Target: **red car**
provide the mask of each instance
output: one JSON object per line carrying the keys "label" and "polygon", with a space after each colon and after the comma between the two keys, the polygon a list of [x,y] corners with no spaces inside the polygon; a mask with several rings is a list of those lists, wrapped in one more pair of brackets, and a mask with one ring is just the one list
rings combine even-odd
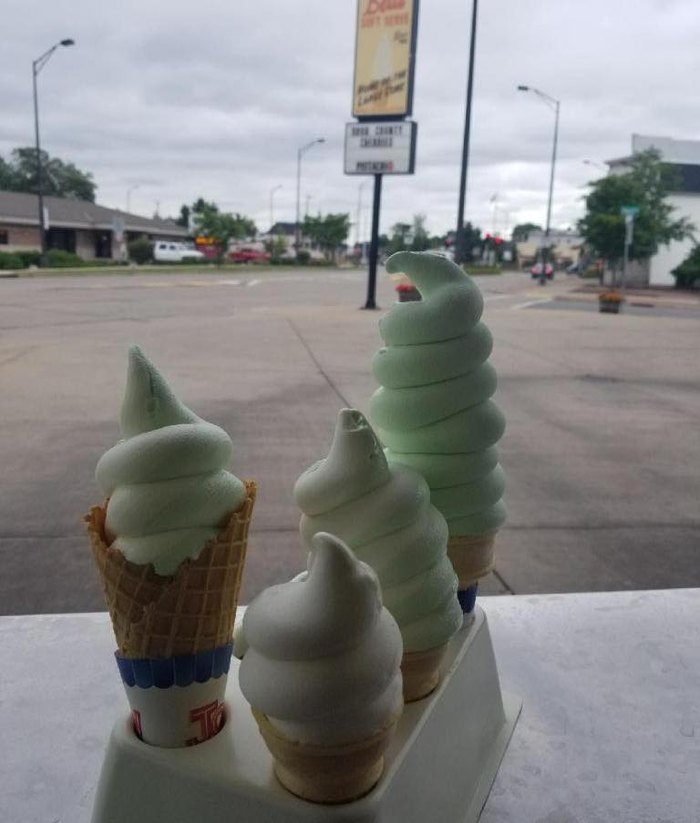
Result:
{"label": "red car", "polygon": [[228,256],[231,261],[237,263],[268,263],[271,257],[269,253],[250,248],[241,248],[230,252]]}
{"label": "red car", "polygon": [[[539,278],[542,274],[542,263],[537,263],[530,268],[530,273],[532,278]],[[554,273],[553,266],[549,263],[545,263],[545,277],[550,280],[553,279]]]}

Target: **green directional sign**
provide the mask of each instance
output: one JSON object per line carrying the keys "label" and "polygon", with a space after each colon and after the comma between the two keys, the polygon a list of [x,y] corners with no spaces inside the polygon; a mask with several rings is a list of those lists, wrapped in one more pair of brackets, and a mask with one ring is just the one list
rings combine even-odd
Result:
{"label": "green directional sign", "polygon": [[625,205],[620,208],[620,212],[622,216],[632,218],[636,217],[640,210],[638,206],[630,205]]}

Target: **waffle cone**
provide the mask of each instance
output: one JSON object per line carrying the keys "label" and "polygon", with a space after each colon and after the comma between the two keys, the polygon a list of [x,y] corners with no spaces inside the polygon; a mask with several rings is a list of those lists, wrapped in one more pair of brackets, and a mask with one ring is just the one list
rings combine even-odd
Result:
{"label": "waffle cone", "polygon": [[447,647],[446,643],[440,646],[421,651],[411,652],[404,652],[401,664],[401,669],[403,680],[403,695],[405,703],[417,701],[430,694],[438,686],[440,679],[440,666]]}
{"label": "waffle cone", "polygon": [[247,544],[247,536],[256,494],[256,484],[246,480],[246,498],[242,506],[233,513],[218,535],[207,543],[197,558],[185,560],[173,576],[157,576],[151,564],[133,564],[121,552],[107,545],[105,535],[106,506],[93,507],[84,519],[90,539],[92,552],[100,573],[105,597],[120,654],[132,658],[165,658],[213,649],[231,642],[235,615]]}
{"label": "waffle cone", "polygon": [[494,543],[496,531],[488,534],[476,536],[451,536],[448,540],[448,554],[458,578],[460,590],[465,589],[476,581],[490,572],[494,566]]}
{"label": "waffle cone", "polygon": [[381,777],[384,767],[384,754],[395,728],[398,716],[394,717],[384,729],[370,737],[349,743],[329,745],[307,744],[287,739],[277,731],[264,714],[253,708],[252,711],[266,745],[273,757],[275,774],[280,783],[293,794],[311,802],[330,804],[345,803],[362,797],[374,787]]}

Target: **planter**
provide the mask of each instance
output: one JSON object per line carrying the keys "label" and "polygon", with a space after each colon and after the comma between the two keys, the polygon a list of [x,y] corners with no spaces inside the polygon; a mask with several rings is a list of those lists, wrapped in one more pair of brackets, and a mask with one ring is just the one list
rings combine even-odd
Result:
{"label": "planter", "polygon": [[599,309],[601,313],[619,313],[621,308],[621,303],[618,301],[599,301]]}

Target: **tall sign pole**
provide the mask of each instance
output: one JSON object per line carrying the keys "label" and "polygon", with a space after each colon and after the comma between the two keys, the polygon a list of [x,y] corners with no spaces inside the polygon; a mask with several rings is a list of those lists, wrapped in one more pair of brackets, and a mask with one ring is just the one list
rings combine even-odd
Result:
{"label": "tall sign pole", "polygon": [[372,222],[366,302],[363,309],[376,309],[376,278],[378,258],[382,179],[384,174],[413,174],[415,165],[416,124],[406,119],[411,116],[413,92],[418,12],[418,0],[358,0],[357,13],[352,115],[357,120],[346,125],[345,146],[345,174],[373,175],[374,186]]}
{"label": "tall sign pole", "polygon": [[466,262],[466,255],[464,229],[464,217],[469,151],[473,80],[475,52],[478,0],[472,0],[472,12],[469,65],[468,72],[466,106],[459,196],[457,225],[455,239],[455,262],[459,264]]}

